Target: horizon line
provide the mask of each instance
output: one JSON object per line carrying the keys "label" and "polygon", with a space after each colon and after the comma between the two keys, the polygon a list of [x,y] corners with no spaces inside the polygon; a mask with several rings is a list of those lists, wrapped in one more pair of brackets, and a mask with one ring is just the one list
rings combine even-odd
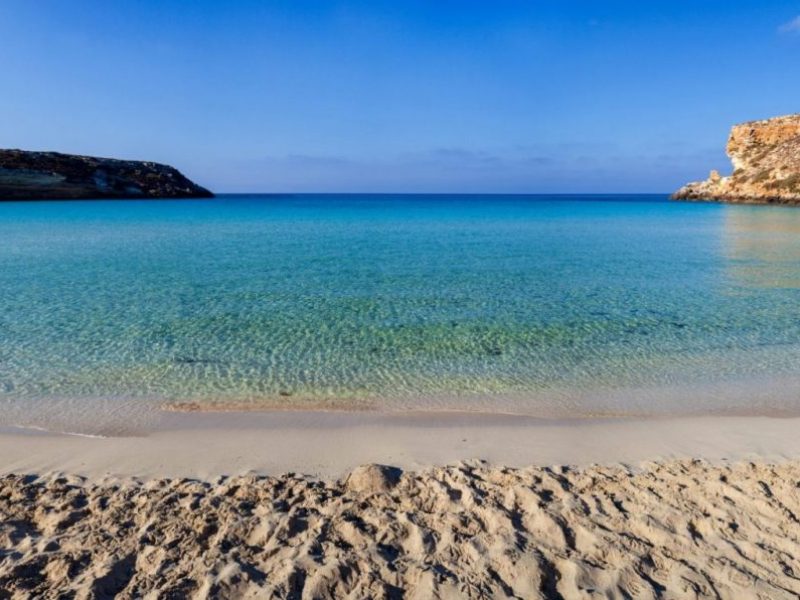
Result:
{"label": "horizon line", "polygon": [[388,192],[384,191],[368,192],[350,192],[346,191],[336,192],[317,191],[287,192],[264,191],[242,192],[215,191],[211,190],[215,196],[222,196],[237,195],[241,196],[256,195],[290,196],[309,195],[353,196],[380,195],[405,196],[488,196],[642,196],[646,195],[655,196],[670,195],[674,192]]}

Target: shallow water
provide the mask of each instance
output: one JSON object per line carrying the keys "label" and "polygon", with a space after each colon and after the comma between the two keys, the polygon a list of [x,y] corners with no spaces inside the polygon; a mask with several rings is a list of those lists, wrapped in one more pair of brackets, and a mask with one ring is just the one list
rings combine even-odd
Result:
{"label": "shallow water", "polygon": [[660,196],[301,196],[223,196],[214,200],[0,203],[0,421],[80,432],[119,431],[145,426],[158,406],[315,407],[414,410],[474,410],[550,416],[740,412],[764,414],[800,411],[800,209],[673,203]]}

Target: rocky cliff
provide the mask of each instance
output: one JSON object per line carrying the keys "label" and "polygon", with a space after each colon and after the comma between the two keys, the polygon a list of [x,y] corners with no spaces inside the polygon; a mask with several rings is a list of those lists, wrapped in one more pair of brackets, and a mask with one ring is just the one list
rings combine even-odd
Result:
{"label": "rocky cliff", "polygon": [[729,137],[726,151],[733,164],[734,170],[732,174],[724,177],[714,170],[705,181],[689,183],[673,194],[673,199],[692,200],[710,200],[751,203],[800,204],[800,114],[796,114],[763,120],[749,122],[734,126]]}
{"label": "rocky cliff", "polygon": [[213,193],[189,180],[173,167],[151,162],[129,161],[64,154],[52,152],[31,152],[19,150],[0,150],[0,200],[78,199],[121,198],[170,198],[211,197]]}

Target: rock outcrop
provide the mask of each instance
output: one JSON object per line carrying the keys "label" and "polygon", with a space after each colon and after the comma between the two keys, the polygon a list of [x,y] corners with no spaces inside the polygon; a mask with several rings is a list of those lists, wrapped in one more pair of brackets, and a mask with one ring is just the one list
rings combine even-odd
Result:
{"label": "rock outcrop", "polygon": [[173,167],[151,162],[121,160],[64,154],[53,152],[33,152],[18,150],[0,150],[0,200],[84,199],[162,198],[212,197],[211,192],[189,180]]}
{"label": "rock outcrop", "polygon": [[721,176],[714,170],[706,181],[689,183],[673,194],[673,199],[723,201],[759,204],[800,204],[800,114],[797,114],[744,123],[733,127],[725,150],[733,163],[734,171],[730,176]]}

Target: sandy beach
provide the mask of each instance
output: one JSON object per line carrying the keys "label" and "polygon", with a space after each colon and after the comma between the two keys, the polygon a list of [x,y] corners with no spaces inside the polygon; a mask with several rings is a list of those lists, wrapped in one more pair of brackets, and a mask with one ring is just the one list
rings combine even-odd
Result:
{"label": "sandy beach", "polygon": [[796,418],[706,417],[674,419],[547,421],[507,416],[275,412],[271,413],[165,414],[156,431],[140,437],[92,438],[8,429],[0,435],[3,474],[0,483],[0,587],[2,597],[157,598],[591,598],[792,598],[800,594],[800,491],[800,442]]}
{"label": "sandy beach", "polygon": [[60,434],[12,427],[0,428],[0,473],[67,473],[99,479],[125,477],[151,478],[184,476],[209,482],[220,476],[247,475],[280,475],[290,472],[321,479],[341,478],[358,465],[377,462],[412,471],[474,459],[511,467],[566,465],[619,464],[634,466],[643,462],[698,458],[711,461],[763,460],[786,461],[800,456],[799,418],[704,416],[667,418],[550,420],[514,415],[495,415],[460,413],[415,413],[270,411],[258,412],[163,412],[148,433],[133,436],[99,437]]}
{"label": "sandy beach", "polygon": [[799,80],[800,10],[796,2],[156,2],[86,2],[0,1],[3,77],[0,161],[0,600],[800,600],[800,145]]}

